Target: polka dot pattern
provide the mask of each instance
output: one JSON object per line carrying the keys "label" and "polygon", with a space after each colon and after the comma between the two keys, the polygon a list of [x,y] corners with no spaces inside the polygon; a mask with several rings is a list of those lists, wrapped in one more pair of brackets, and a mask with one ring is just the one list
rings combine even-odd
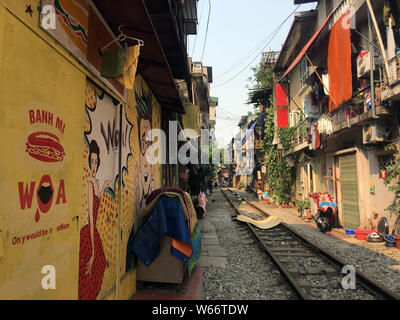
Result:
{"label": "polka dot pattern", "polygon": [[[95,251],[99,252],[99,256],[93,264],[98,271],[93,273],[88,277],[79,277],[79,288],[83,287],[79,292],[79,299],[92,299],[101,298],[115,287],[115,280],[117,268],[117,246],[118,202],[120,191],[117,184],[114,198],[106,193],[99,201],[96,220]],[[141,197],[139,156],[138,149],[139,148],[136,104],[133,91],[129,95],[126,110],[127,119],[132,125],[132,130],[129,141],[132,154],[127,161],[127,171],[123,171],[123,184],[121,210],[121,221],[122,240],[120,244],[120,274],[122,278],[126,268],[126,252],[128,239],[133,225],[139,215],[139,210]],[[82,207],[80,219],[81,238],[80,245],[80,270],[84,268],[85,261],[89,260],[87,232],[88,228],[88,192],[90,177],[88,162],[89,151],[86,143],[84,143],[83,156],[84,171],[82,176],[83,190],[81,199]],[[87,81],[86,91],[86,106],[91,109],[96,108],[97,97],[104,93]],[[153,165],[151,172],[154,183],[153,188],[161,188],[162,180],[162,165]],[[154,97],[153,102],[153,128],[160,128],[161,120],[161,107]],[[84,132],[90,132],[90,121],[85,112]],[[150,90],[142,79],[138,76],[136,87],[144,86],[145,90]],[[100,247],[103,251],[104,259],[102,257]]]}

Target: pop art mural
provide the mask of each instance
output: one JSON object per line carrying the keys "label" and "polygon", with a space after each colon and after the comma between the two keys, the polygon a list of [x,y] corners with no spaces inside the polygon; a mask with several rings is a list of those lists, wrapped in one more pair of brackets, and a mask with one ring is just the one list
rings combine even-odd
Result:
{"label": "pop art mural", "polygon": [[[55,42],[38,26],[39,12],[34,9],[33,18],[24,12],[28,3],[33,8],[56,1],[0,1],[0,34],[3,46],[12,49],[3,51],[0,62],[2,69],[0,76],[2,84],[0,99],[1,119],[0,133],[4,138],[0,143],[0,149],[5,156],[0,158],[1,181],[0,186],[1,202],[7,204],[0,209],[0,299],[114,299],[118,267],[121,281],[120,297],[129,298],[135,289],[135,269],[127,265],[127,243],[144,202],[142,195],[162,186],[162,165],[147,166],[140,154],[146,154],[148,145],[141,149],[139,134],[147,133],[150,128],[160,128],[161,107],[141,76],[136,77],[134,90],[125,91],[125,102],[122,106],[101,89],[88,80],[88,76],[73,60],[78,54],[67,55],[63,47],[70,51],[73,46],[82,51],[76,43]],[[86,0],[69,1],[59,0],[65,14],[69,14],[70,27],[81,25],[85,28]],[[49,266],[54,272],[54,288],[44,288],[41,281],[47,276],[41,272]],[[122,154],[122,191],[119,190],[119,150]],[[136,97],[144,102],[146,108],[138,108]],[[66,25],[56,31],[72,37],[65,29]],[[64,23],[58,14],[56,23]],[[120,109],[123,123],[120,130]],[[82,10],[78,15],[72,13]],[[23,74],[23,78],[14,75]]]}
{"label": "pop art mural", "polygon": [[[144,204],[145,198],[155,188],[161,186],[161,167],[149,165],[146,158],[147,150],[149,143],[145,139],[152,127],[160,125],[161,108],[140,76],[136,80],[135,91],[130,92],[129,103],[122,107],[118,101],[114,100],[91,82],[87,82],[85,91],[86,97],[85,110],[86,118],[84,138],[85,147],[84,158],[85,162],[82,199],[83,205],[80,220],[79,284],[79,299],[100,299],[115,286],[116,268],[119,263],[121,270],[126,270],[127,242],[135,220]],[[119,247],[121,260],[117,263],[117,235],[119,187],[118,181],[119,147],[121,151],[122,180],[121,227],[122,240]],[[119,113],[122,108],[122,124],[121,141],[119,141]]]}
{"label": "pop art mural", "polygon": [[[129,141],[132,127],[125,114],[125,107],[88,81],[85,90],[86,101],[85,105],[86,125],[84,134],[86,166],[84,176],[84,185],[85,195],[83,195],[84,207],[81,218],[79,262],[79,276],[78,299],[97,299],[103,286],[110,289],[115,281],[116,255],[115,251],[116,243],[116,230],[118,214],[119,149],[121,148],[123,173],[129,174],[127,161],[131,156],[131,150]],[[122,138],[120,142],[120,113],[122,109]]]}
{"label": "pop art mural", "polygon": [[152,174],[152,165],[148,162],[150,139],[151,141],[150,133],[152,126],[152,95],[151,91],[145,91],[142,87],[142,90],[135,93],[138,114],[137,118],[138,128],[139,150],[140,179],[140,208],[144,209],[146,199],[152,191],[154,186],[154,180]]}

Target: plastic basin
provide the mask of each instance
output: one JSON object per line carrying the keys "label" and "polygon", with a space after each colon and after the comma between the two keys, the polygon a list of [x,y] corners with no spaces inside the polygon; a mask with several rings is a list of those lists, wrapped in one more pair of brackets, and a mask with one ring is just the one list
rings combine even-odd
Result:
{"label": "plastic basin", "polygon": [[365,240],[365,241],[367,240],[367,236],[372,233],[377,232],[376,230],[354,230],[356,238],[360,240]]}

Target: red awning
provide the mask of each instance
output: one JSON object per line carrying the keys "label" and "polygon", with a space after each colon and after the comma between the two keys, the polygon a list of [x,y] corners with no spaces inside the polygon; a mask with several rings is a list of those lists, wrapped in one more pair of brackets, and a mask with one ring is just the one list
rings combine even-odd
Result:
{"label": "red awning", "polygon": [[290,66],[286,71],[282,77],[279,81],[280,81],[285,77],[286,77],[291,70],[296,66],[303,57],[312,44],[323,29],[327,23],[333,13],[334,12],[331,12],[316,32],[312,37],[307,43],[299,54]]}

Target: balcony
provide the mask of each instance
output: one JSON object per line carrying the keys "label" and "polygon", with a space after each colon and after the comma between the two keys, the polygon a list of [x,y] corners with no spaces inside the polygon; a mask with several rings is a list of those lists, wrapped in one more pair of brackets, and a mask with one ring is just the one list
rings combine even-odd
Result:
{"label": "balcony", "polygon": [[289,150],[284,150],[285,155],[288,155],[304,149],[309,148],[308,135],[308,128],[310,125],[307,121],[303,121],[302,123],[297,125],[297,128],[296,133],[292,141],[292,148]]}
{"label": "balcony", "polygon": [[[361,126],[365,125],[374,120],[373,109],[367,107],[364,98],[358,94],[358,95],[343,106],[338,110],[332,114],[333,130],[334,133],[353,126]],[[396,110],[392,107],[386,106],[381,101],[380,88],[376,88],[376,116],[380,117],[383,116],[387,116],[392,114],[396,114]]]}
{"label": "balcony", "polygon": [[309,122],[305,121],[298,125],[296,133],[294,139],[293,138],[292,143],[293,149],[288,153],[293,153],[309,147],[308,138],[308,132]]}
{"label": "balcony", "polygon": [[389,77],[389,84],[382,92],[382,100],[385,101],[400,101],[400,55],[398,55],[388,60],[390,74]]}

